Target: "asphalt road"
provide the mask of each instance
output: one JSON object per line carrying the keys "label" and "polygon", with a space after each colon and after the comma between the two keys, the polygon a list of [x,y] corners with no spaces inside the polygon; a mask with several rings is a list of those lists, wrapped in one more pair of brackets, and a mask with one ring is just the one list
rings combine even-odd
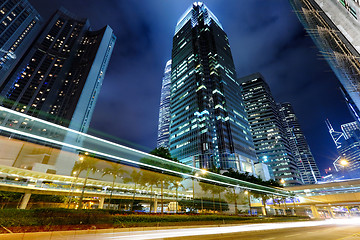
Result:
{"label": "asphalt road", "polygon": [[137,240],[158,239],[179,240],[183,239],[190,240],[200,240],[204,239],[213,240],[217,239],[226,240],[234,239],[249,240],[280,240],[284,239],[289,240],[311,239],[318,240],[360,240],[360,219],[335,219],[337,220],[283,223],[248,224],[232,226],[210,227],[205,226],[196,228],[182,227],[174,229],[169,229],[137,231],[133,229],[99,230],[63,232],[41,233],[12,234],[0,235],[0,240],[80,240]]}

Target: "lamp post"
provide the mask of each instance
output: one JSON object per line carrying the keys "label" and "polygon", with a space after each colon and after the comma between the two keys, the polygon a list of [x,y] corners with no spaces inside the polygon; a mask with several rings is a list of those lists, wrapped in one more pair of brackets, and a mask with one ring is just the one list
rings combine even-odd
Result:
{"label": "lamp post", "polygon": [[177,187],[176,185],[176,215],[178,212],[178,188],[179,188],[181,184],[178,180],[176,183]]}
{"label": "lamp post", "polygon": [[195,211],[195,177],[196,178],[198,178],[199,174],[197,173],[196,172],[194,176],[196,176],[194,177],[192,182],[193,186],[193,208]]}
{"label": "lamp post", "polygon": [[248,199],[249,209],[250,214],[252,217],[251,204],[251,198],[250,200],[251,195],[249,191],[247,190],[245,190],[244,194],[247,195]]}

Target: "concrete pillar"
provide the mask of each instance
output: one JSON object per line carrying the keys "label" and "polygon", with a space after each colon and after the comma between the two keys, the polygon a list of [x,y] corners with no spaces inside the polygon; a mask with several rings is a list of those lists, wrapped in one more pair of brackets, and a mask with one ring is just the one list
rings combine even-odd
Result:
{"label": "concrete pillar", "polygon": [[287,215],[286,210],[286,208],[284,208],[283,211],[283,215],[287,216],[285,215]]}
{"label": "concrete pillar", "polygon": [[335,218],[335,216],[334,212],[333,212],[331,207],[328,207],[327,209],[329,213],[332,218]]}
{"label": "concrete pillar", "polygon": [[296,216],[296,213],[295,209],[291,209],[291,212],[293,216]]}
{"label": "concrete pillar", "polygon": [[262,211],[262,213],[265,217],[266,215],[266,210],[264,206],[261,207]]}
{"label": "concrete pillar", "polygon": [[104,205],[105,197],[100,197],[99,202],[99,209],[103,209]]}
{"label": "concrete pillar", "polygon": [[311,210],[314,218],[320,218],[320,216],[315,205],[311,205]]}
{"label": "concrete pillar", "polygon": [[23,197],[19,208],[22,209],[26,209],[26,208],[31,196],[31,193],[25,193]]}
{"label": "concrete pillar", "polygon": [[155,198],[154,201],[154,207],[153,205],[154,209],[154,213],[157,213],[157,198]]}

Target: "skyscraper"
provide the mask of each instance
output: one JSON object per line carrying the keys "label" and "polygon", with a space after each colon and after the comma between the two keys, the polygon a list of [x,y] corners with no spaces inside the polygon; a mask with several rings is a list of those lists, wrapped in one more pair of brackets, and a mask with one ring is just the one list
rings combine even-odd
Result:
{"label": "skyscraper", "polygon": [[304,184],[315,184],[321,179],[321,175],[310,149],[304,134],[301,128],[292,106],[290,103],[280,103],[279,106],[280,113],[284,123],[285,123],[285,128],[291,151],[292,151],[295,161],[300,172],[301,177]]}
{"label": "skyscraper", "polygon": [[356,113],[355,115],[360,116],[360,65],[359,60],[360,54],[360,5],[358,0],[290,0],[291,3],[298,17],[314,41],[338,78],[345,90],[346,94],[348,98],[347,103],[351,102]]}
{"label": "skyscraper", "polygon": [[239,82],[242,82],[242,94],[245,107],[247,113],[253,139],[257,156],[260,162],[262,162],[270,166],[276,180],[285,180],[285,185],[297,185],[302,183],[298,169],[290,148],[283,122],[279,112],[278,107],[272,95],[269,87],[261,74],[257,73],[239,79]]}
{"label": "skyscraper", "polygon": [[170,97],[171,75],[171,60],[169,60],[166,64],[162,81],[161,97],[160,101],[159,120],[158,130],[157,147],[162,147],[169,148],[169,140],[170,132],[169,134],[170,128]]}
{"label": "skyscraper", "polygon": [[51,18],[26,54],[0,87],[1,105],[16,111],[40,118],[83,132],[87,131],[94,108],[110,58],[113,48],[116,39],[111,28],[107,26],[97,31],[91,31],[89,21],[75,16],[64,9],[60,9]]}
{"label": "skyscraper", "polygon": [[342,178],[360,178],[360,129],[359,124],[357,121],[341,125],[342,132],[335,131],[329,121],[329,120],[326,121],[329,131],[329,132],[333,139],[338,151],[339,157],[335,160],[333,164],[335,168],[338,172],[337,176],[339,179],[339,172]]}
{"label": "skyscraper", "polygon": [[33,41],[40,30],[41,26],[41,18],[39,14],[30,4],[27,0],[21,0],[17,1],[11,0],[2,0],[0,3],[0,86],[15,66],[18,61],[23,55]]}
{"label": "skyscraper", "polygon": [[175,33],[173,38],[172,61],[171,93],[170,102],[171,115],[170,134],[170,150],[173,157],[177,157],[183,163],[203,168],[219,167],[223,169],[233,168],[244,172],[254,172],[253,162],[257,162],[249,127],[241,98],[241,87],[236,78],[236,74],[228,38],[216,16],[202,2],[195,2],[180,18],[176,26]]}

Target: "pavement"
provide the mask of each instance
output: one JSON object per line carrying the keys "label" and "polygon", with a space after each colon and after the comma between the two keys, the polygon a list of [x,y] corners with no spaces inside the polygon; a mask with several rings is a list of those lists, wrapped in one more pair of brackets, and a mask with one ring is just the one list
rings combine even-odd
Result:
{"label": "pavement", "polygon": [[227,240],[233,239],[250,240],[280,240],[284,239],[291,240],[309,239],[322,240],[360,240],[360,218],[353,218],[351,219],[331,219],[323,221],[290,222],[280,223],[271,223],[232,225],[192,227],[143,228],[113,229],[91,230],[68,231],[15,234],[0,234],[0,240],[94,240],[137,240],[158,239],[181,240],[179,239],[194,240],[198,240],[207,239],[212,240],[216,239]]}

